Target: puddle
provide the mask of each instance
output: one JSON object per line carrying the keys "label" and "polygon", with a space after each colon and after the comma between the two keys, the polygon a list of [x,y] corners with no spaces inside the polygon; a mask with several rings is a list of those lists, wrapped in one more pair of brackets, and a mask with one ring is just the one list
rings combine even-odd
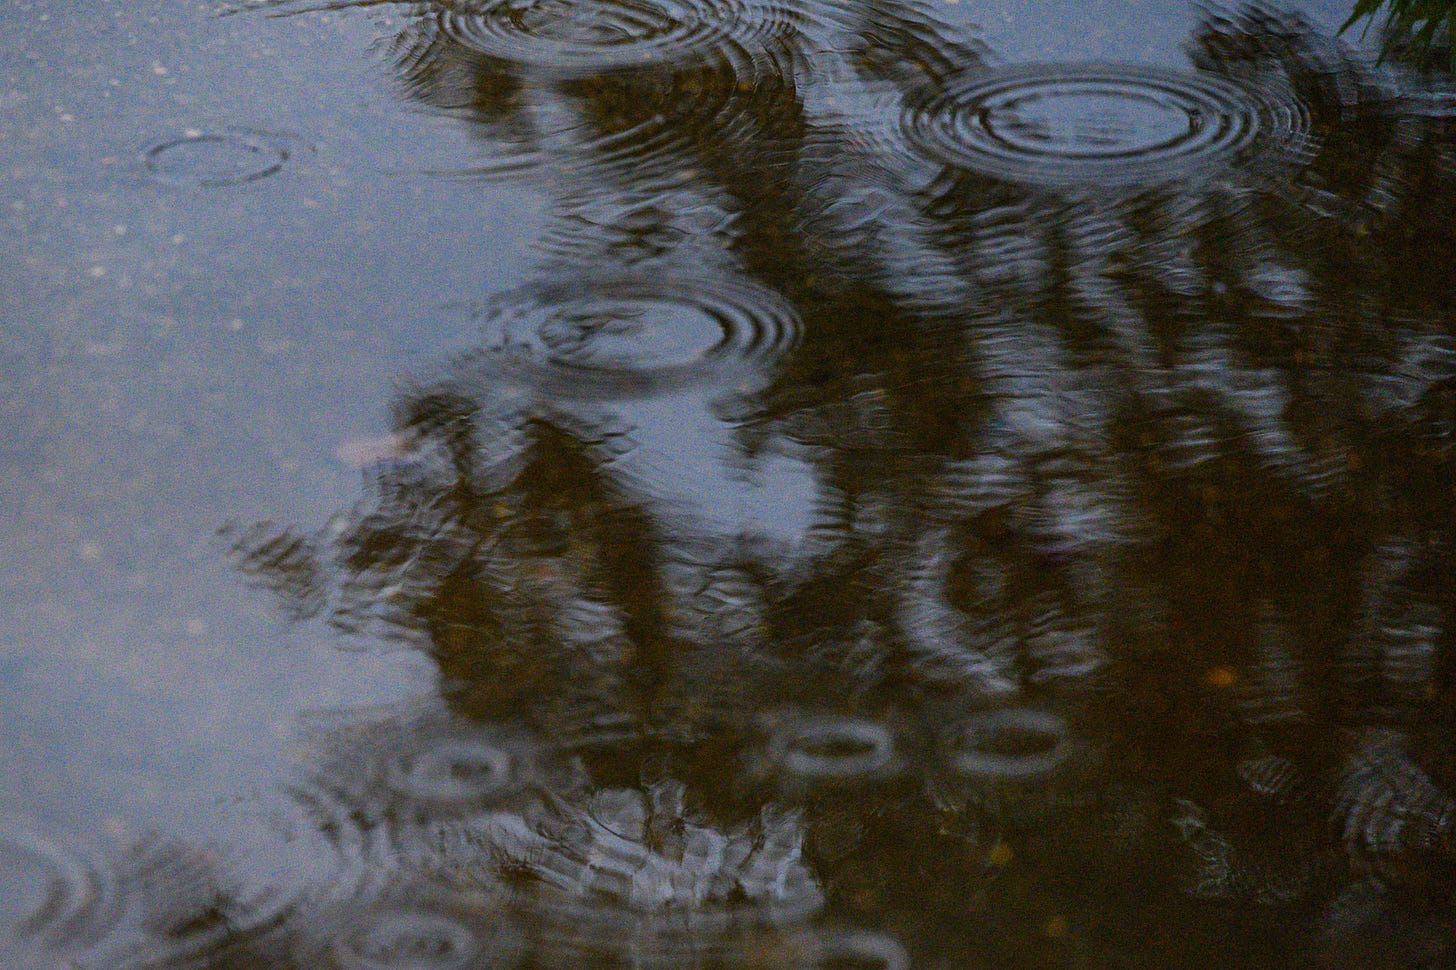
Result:
{"label": "puddle", "polygon": [[14,68],[0,97],[0,293],[22,336],[0,335],[0,411],[18,436],[0,448],[0,661],[0,963],[26,970],[455,970],[593,967],[645,970],[906,970],[911,967],[1430,968],[1451,964],[1456,877],[1456,515],[1456,144],[1447,77],[1341,39],[1333,1],[1212,9],[1192,3],[942,4],[873,0],[456,0],[234,3],[224,8],[39,2],[0,6],[0,52]]}

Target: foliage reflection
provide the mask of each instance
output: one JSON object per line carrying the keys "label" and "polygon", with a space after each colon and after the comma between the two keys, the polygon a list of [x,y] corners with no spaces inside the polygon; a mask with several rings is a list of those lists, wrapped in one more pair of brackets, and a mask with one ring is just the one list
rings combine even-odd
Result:
{"label": "foliage reflection", "polygon": [[[1451,753],[1456,585],[1456,141],[1398,66],[1375,67],[1295,17],[1260,8],[1210,13],[1186,46],[1205,91],[1232,98],[1254,133],[1127,163],[1117,152],[1143,143],[1143,116],[1069,133],[1018,115],[1020,151],[981,166],[973,132],[925,115],[942,91],[983,91],[986,78],[1022,82],[919,7],[870,1],[792,9],[769,5],[413,3],[389,50],[404,96],[461,118],[492,159],[467,177],[531,179],[553,194],[538,286],[472,307],[489,338],[398,397],[392,453],[370,464],[361,503],[315,535],[262,523],[229,533],[239,567],[296,617],[409,644],[438,665],[441,706],[314,726],[295,801],[349,877],[302,892],[241,943],[141,946],[142,964],[230,966],[240,952],[284,966],[952,966],[975,960],[997,966],[1447,966],[1456,821]],[[814,520],[796,543],[718,530],[623,460],[635,442],[627,405],[672,408],[693,399],[730,433],[740,468],[791,455],[813,471]],[[1082,71],[1085,97],[1137,98],[1174,75]]]}

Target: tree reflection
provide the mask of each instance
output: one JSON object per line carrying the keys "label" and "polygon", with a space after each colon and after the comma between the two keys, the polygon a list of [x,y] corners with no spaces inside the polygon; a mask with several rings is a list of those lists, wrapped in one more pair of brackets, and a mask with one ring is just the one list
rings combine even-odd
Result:
{"label": "tree reflection", "polygon": [[[650,44],[639,62],[618,49],[658,35],[600,41],[553,26],[558,63],[474,33],[463,4],[416,4],[391,49],[405,95],[459,116],[518,171],[528,165],[556,195],[541,272],[552,280],[735,278],[788,302],[794,335],[703,391],[746,465],[790,453],[814,470],[813,524],[796,546],[715,531],[619,462],[632,440],[615,405],[692,388],[656,380],[618,317],[568,316],[544,289],[526,350],[506,340],[454,361],[397,402],[400,456],[374,464],[360,505],[316,536],[257,526],[234,536],[238,564],[300,617],[321,616],[350,634],[401,638],[435,660],[452,719],[531,734],[554,768],[508,810],[475,800],[426,877],[462,879],[544,935],[510,959],[664,966],[823,965],[837,936],[796,937],[812,914],[884,929],[930,964],[973,949],[999,965],[1445,965],[1455,807],[1450,753],[1456,589],[1456,263],[1450,119],[1414,110],[1399,76],[1367,64],[1296,17],[1258,8],[1209,15],[1187,47],[1204,76],[1285,94],[1307,115],[1307,137],[1153,184],[1075,185],[918,157],[900,139],[900,114],[946,85],[991,71],[986,55],[914,6],[840,5],[795,18],[773,9],[734,12],[728,39]],[[779,319],[746,297],[714,319]],[[365,763],[341,733],[329,772]],[[342,815],[374,826],[407,811],[397,806]]]}

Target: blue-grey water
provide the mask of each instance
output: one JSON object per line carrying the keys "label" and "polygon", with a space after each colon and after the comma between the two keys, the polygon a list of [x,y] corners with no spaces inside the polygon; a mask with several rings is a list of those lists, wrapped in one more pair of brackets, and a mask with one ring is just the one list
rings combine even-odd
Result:
{"label": "blue-grey water", "polygon": [[849,0],[10,0],[0,12],[0,967],[21,970],[608,968],[1445,968],[1456,961],[1456,82],[1419,57],[1340,30],[1346,4]]}

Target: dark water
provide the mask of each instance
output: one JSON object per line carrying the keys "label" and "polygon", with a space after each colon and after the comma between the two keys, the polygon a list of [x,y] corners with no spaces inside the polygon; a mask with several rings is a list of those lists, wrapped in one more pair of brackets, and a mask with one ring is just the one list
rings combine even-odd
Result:
{"label": "dark water", "polygon": [[1145,2],[919,4],[886,0],[468,0],[205,5],[85,1],[0,6],[0,967],[459,970],[483,968],[1450,968],[1456,957],[1456,83],[1335,36],[1343,6],[1220,8]]}

